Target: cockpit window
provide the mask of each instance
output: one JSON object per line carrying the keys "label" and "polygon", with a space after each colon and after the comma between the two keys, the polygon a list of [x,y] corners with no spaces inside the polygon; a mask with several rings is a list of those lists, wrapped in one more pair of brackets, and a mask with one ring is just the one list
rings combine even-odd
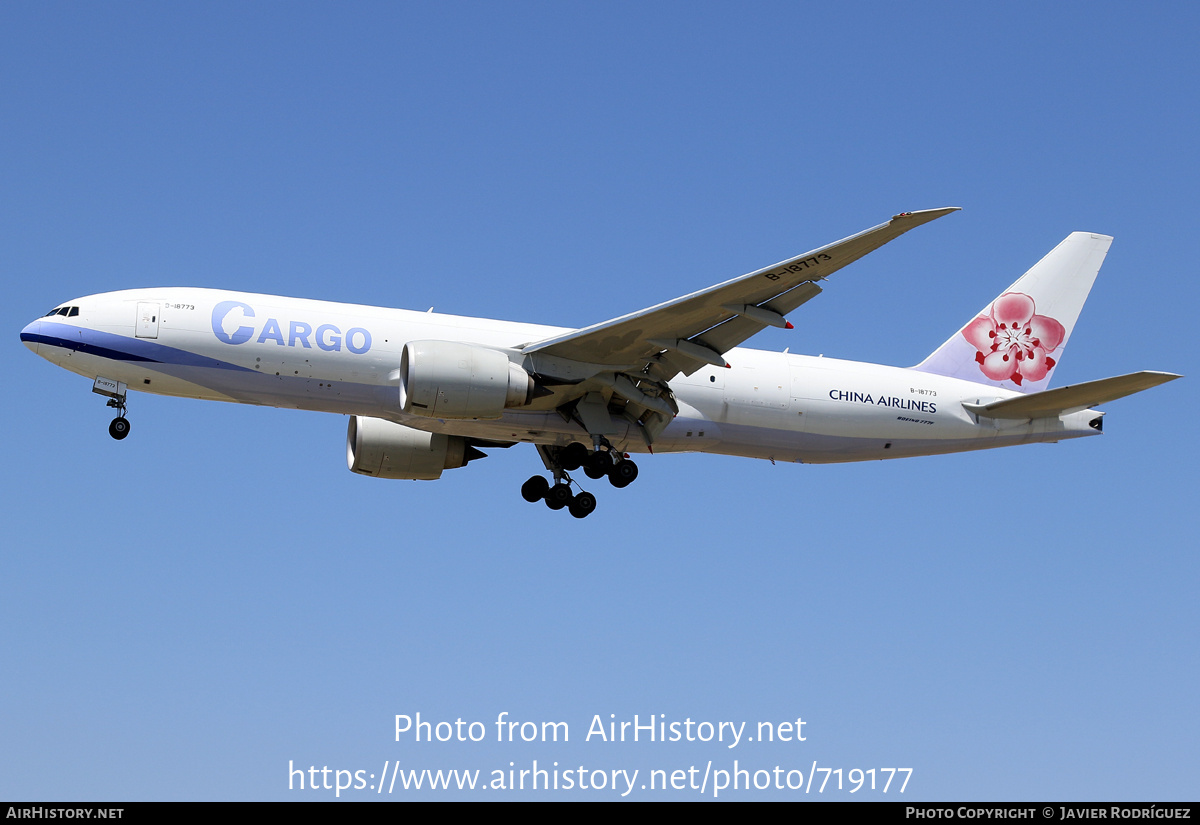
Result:
{"label": "cockpit window", "polygon": [[47,313],[45,317],[56,316],[59,312],[59,308],[56,307]]}
{"label": "cockpit window", "polygon": [[58,316],[71,317],[77,317],[79,314],[79,306],[68,307],[64,306],[62,307],[57,307],[48,312],[44,317]]}
{"label": "cockpit window", "polygon": [[68,317],[75,317],[79,315],[79,307],[74,306],[69,308]]}
{"label": "cockpit window", "polygon": [[66,317],[69,311],[67,307],[63,307],[58,310],[58,315]]}

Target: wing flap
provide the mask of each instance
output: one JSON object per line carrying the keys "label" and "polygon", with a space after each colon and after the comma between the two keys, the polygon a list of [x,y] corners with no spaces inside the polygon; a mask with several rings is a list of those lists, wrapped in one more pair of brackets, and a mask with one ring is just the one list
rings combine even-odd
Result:
{"label": "wing flap", "polygon": [[1176,374],[1153,371],[1144,371],[1135,373],[1077,384],[994,402],[986,405],[963,403],[963,407],[974,414],[990,418],[1013,419],[1056,417],[1063,414],[1091,408],[1162,384],[1181,377]]}

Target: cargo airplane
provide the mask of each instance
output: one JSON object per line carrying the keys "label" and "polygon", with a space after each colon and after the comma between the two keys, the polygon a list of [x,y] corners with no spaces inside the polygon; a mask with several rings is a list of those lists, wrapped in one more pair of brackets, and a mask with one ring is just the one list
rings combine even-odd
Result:
{"label": "cargo airplane", "polygon": [[392,479],[431,479],[485,455],[481,450],[533,443],[553,481],[536,474],[520,488],[523,498],[584,518],[596,508],[596,499],[570,475],[576,471],[623,488],[639,475],[630,453],[705,452],[802,463],[830,463],[929,455],[1073,438],[1101,433],[1103,413],[1091,408],[1180,377],[1164,372],[1141,372],[1052,389],[1047,388],[1112,238],[1075,231],[917,366],[902,368],[738,347],[766,326],[793,328],[785,317],[814,297],[831,274],[919,225],[957,210],[944,208],[897,214],[888,222],[810,252],[697,292],[592,326],[573,329],[200,288],[160,288],[109,292],[68,301],[23,328],[20,339],[39,356],[88,378],[119,414],[108,429],[116,440],[128,436],[127,391],[348,414],[347,463],[354,473]]}

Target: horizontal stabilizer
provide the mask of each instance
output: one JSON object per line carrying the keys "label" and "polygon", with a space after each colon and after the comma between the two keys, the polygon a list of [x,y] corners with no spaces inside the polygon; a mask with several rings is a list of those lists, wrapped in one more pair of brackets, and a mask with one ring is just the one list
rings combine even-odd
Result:
{"label": "horizontal stabilizer", "polygon": [[1063,414],[1091,408],[1154,387],[1182,376],[1175,374],[1152,371],[1144,371],[1130,374],[1077,384],[984,404],[963,403],[963,407],[972,413],[985,417],[1003,419],[1026,419],[1056,417]]}

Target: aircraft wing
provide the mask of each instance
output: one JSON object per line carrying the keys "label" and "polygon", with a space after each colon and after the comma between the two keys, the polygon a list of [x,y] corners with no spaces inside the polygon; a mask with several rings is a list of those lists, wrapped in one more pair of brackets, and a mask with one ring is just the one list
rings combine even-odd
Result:
{"label": "aircraft wing", "polygon": [[619,371],[645,372],[659,380],[668,380],[680,371],[690,374],[706,364],[727,365],[722,355],[769,325],[790,327],[784,316],[822,291],[817,282],[915,227],[958,210],[957,207],[900,213],[885,223],[826,246],[686,296],[592,326],[523,346],[525,353],[551,356],[590,364],[610,366]]}

